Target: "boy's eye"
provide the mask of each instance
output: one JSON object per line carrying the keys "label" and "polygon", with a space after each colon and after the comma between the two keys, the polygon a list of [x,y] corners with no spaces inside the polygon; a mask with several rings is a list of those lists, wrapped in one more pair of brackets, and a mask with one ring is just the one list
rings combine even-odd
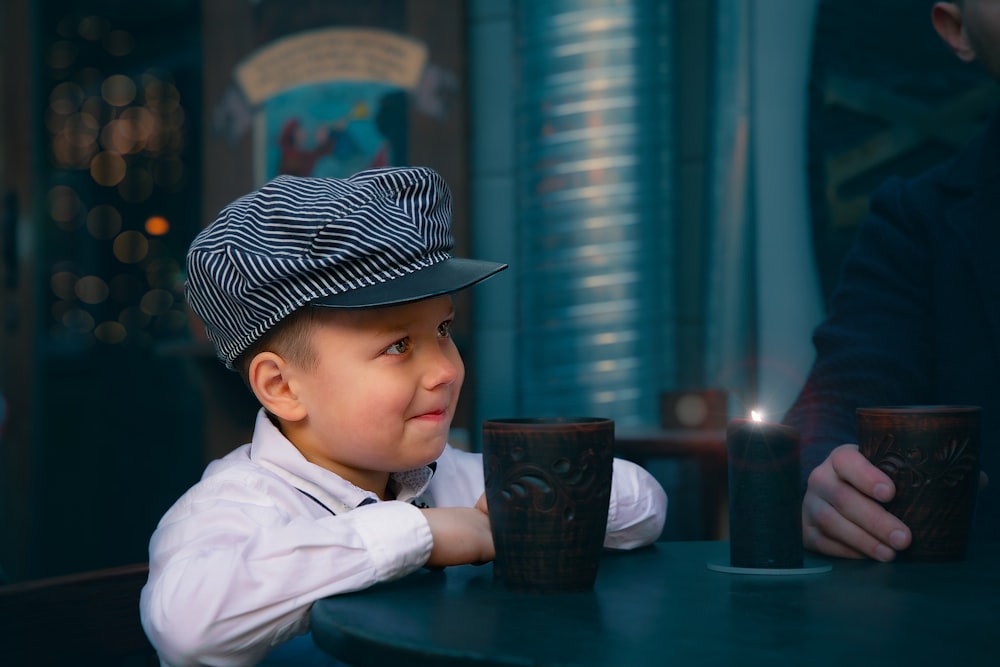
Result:
{"label": "boy's eye", "polygon": [[410,348],[410,342],[408,338],[404,338],[394,343],[387,348],[384,353],[390,355],[398,355],[405,354]]}
{"label": "boy's eye", "polygon": [[446,338],[450,337],[450,331],[452,324],[452,320],[448,320],[441,323],[438,327],[437,333],[439,338]]}

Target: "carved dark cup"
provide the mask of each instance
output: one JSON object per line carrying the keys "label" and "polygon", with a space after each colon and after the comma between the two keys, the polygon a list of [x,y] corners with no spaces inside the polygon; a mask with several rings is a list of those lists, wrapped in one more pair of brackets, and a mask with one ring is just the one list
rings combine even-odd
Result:
{"label": "carved dark cup", "polygon": [[923,561],[946,561],[962,559],[966,550],[978,491],[981,409],[975,406],[900,406],[863,408],[856,410],[860,452],[890,477],[896,486],[896,496],[884,506],[907,525],[912,533],[912,545],[898,555],[900,560]]}
{"label": "carved dark cup", "polygon": [[606,530],[611,487],[614,439],[614,421],[602,418],[525,418],[488,420],[483,423],[482,442],[486,495],[495,548],[494,577],[508,590],[532,592],[566,592],[591,590],[594,585]]}

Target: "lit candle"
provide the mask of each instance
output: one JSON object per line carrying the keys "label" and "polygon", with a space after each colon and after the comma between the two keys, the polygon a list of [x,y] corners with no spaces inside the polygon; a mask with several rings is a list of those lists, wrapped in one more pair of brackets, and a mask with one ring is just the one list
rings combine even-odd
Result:
{"label": "lit candle", "polygon": [[730,420],[727,431],[730,525],[730,558],[732,567],[786,569],[803,567],[799,457],[799,435],[795,429],[779,424],[765,422],[759,412],[753,411],[750,419]]}

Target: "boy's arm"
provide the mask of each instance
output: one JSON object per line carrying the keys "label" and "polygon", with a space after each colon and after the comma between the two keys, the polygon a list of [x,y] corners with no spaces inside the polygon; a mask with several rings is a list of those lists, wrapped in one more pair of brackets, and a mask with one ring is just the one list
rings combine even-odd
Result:
{"label": "boy's arm", "polygon": [[307,630],[309,606],[318,598],[365,588],[377,582],[396,578],[421,568],[432,551],[431,529],[418,508],[403,502],[374,503],[337,516],[309,516],[310,500],[294,489],[235,486],[206,493],[202,484],[199,502],[180,502],[166,514],[150,543],[150,577],[142,593],[140,606],[143,626],[164,662],[173,665],[205,664],[232,665],[255,664],[276,645]]}
{"label": "boy's arm", "polygon": [[609,509],[607,531],[604,547],[615,549],[630,549],[650,544],[660,536],[665,522],[668,502],[664,489],[649,472],[634,462],[616,458],[614,462],[611,498]]}
{"label": "boy's arm", "polygon": [[492,561],[495,555],[491,529],[483,497],[480,508],[478,502],[476,508],[461,507],[427,508],[422,510],[433,534],[433,548],[426,565],[433,568],[467,564],[479,564]]}

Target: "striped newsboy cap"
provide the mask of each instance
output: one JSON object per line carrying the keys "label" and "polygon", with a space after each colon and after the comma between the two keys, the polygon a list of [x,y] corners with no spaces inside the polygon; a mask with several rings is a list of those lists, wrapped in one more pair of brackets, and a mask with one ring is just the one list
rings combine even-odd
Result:
{"label": "striped newsboy cap", "polygon": [[505,264],[451,257],[451,193],[441,176],[427,167],[369,169],[344,179],[279,176],[253,192],[232,202],[194,239],[188,253],[185,295],[192,310],[202,321],[219,357],[229,369],[250,345],[289,314],[306,305],[333,308],[366,308],[401,304],[461,290],[506,268]]}

